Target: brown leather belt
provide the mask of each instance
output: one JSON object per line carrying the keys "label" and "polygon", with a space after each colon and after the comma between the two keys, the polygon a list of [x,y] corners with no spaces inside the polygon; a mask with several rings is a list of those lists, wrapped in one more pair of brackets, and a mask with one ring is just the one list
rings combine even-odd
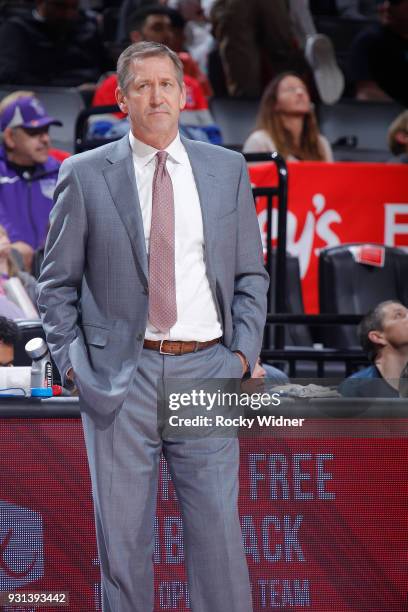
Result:
{"label": "brown leather belt", "polygon": [[176,356],[199,351],[212,346],[220,342],[222,338],[217,338],[212,340],[203,342],[193,341],[186,341],[160,340],[156,341],[152,340],[144,340],[143,347],[150,350],[154,350],[164,355],[171,355]]}

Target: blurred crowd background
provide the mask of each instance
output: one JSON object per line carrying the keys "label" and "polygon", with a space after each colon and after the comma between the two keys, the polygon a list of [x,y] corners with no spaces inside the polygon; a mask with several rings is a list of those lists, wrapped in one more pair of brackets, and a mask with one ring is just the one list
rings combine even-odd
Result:
{"label": "blurred crowd background", "polygon": [[[156,0],[1,0],[0,5],[0,107],[0,314],[16,319],[35,316],[35,279],[39,274],[58,169],[64,157],[118,139],[130,129],[127,118],[118,111],[115,98],[117,57],[128,44],[144,40],[166,44],[179,54],[184,66],[187,103],[181,115],[180,130],[185,136],[250,153],[279,153],[286,162],[354,162],[407,163],[408,155],[408,0]],[[384,299],[406,300],[402,287],[397,291],[381,291],[356,305],[353,301],[342,312],[365,314],[365,302],[373,307]],[[402,253],[386,252],[388,259],[401,262]],[[315,338],[303,339],[301,344],[316,345]],[[386,260],[383,273],[389,276]]]}

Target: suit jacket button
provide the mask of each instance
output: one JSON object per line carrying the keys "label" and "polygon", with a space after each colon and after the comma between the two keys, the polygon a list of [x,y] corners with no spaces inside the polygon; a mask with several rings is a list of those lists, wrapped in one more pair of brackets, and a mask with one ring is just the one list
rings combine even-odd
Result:
{"label": "suit jacket button", "polygon": [[138,334],[137,336],[137,340],[139,340],[139,341],[143,340],[144,337],[143,334]]}

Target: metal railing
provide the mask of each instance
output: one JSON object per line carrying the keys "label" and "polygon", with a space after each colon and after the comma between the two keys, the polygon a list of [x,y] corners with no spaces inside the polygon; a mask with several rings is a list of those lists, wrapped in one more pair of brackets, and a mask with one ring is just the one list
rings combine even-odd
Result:
{"label": "metal railing", "polygon": [[[287,232],[287,210],[288,188],[288,172],[286,163],[283,157],[275,151],[271,153],[245,153],[244,156],[247,162],[272,162],[276,165],[278,176],[278,186],[256,187],[252,188],[255,204],[258,197],[265,197],[267,205],[266,252],[266,268],[270,276],[275,276],[275,287],[279,287],[279,291],[275,291],[275,295],[272,295],[272,287],[269,288],[267,306],[268,312],[284,313],[286,309],[286,254]],[[278,218],[277,223],[277,242],[275,264],[275,269],[273,269],[272,248],[272,214],[274,197],[277,199]],[[277,327],[275,333],[275,348],[284,348],[284,327]],[[265,343],[270,344],[270,330],[266,329]]]}
{"label": "metal railing", "polygon": [[[325,362],[344,362],[346,376],[350,375],[357,366],[362,364],[367,365],[368,359],[364,352],[358,348],[350,348],[300,347],[295,346],[285,347],[275,345],[272,349],[264,348],[261,353],[261,358],[270,361],[288,362],[289,368],[289,377],[296,377],[296,362],[301,361],[315,362],[317,366],[317,377],[325,377]],[[346,314],[320,314],[316,315],[280,313],[269,313],[267,316],[266,327],[271,324],[304,324],[318,327],[336,325],[358,325],[364,315]]]}

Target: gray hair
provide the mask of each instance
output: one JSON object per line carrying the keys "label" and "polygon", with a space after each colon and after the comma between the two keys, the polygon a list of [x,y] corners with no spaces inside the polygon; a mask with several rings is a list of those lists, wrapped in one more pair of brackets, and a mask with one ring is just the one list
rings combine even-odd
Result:
{"label": "gray hair", "polygon": [[177,81],[181,89],[183,82],[183,65],[177,54],[166,46],[160,43],[143,41],[132,44],[121,53],[118,59],[117,68],[118,84],[122,92],[126,93],[129,86],[134,77],[130,69],[130,67],[134,60],[141,60],[146,58],[159,56],[168,57],[173,62],[175,69]]}

